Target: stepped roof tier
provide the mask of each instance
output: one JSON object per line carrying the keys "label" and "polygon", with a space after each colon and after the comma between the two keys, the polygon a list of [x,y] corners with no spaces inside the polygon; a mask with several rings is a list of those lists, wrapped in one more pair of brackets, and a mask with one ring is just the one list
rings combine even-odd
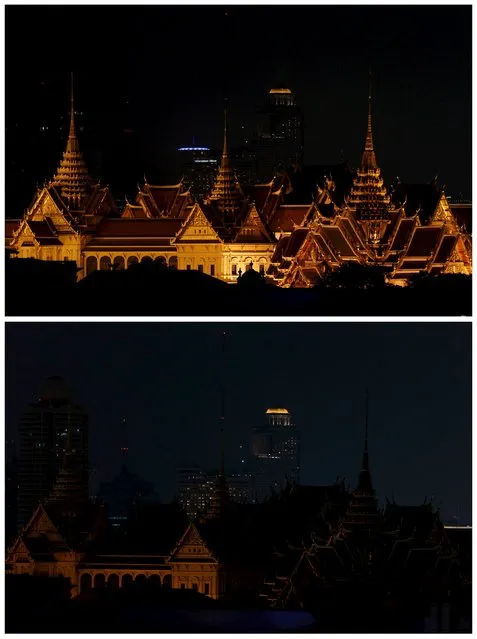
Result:
{"label": "stepped roof tier", "polygon": [[215,182],[214,186],[208,199],[214,203],[222,214],[225,223],[234,222],[236,217],[240,212],[243,207],[244,195],[239,184],[234,170],[230,164],[228,152],[227,129],[227,118],[225,111],[224,122],[224,133],[223,150],[221,164]]}
{"label": "stepped roof tier", "polygon": [[80,149],[76,133],[75,122],[73,88],[73,79],[71,80],[71,88],[70,126],[66,149],[64,153],[58,169],[51,183],[55,187],[71,209],[78,210],[82,208],[92,182]]}

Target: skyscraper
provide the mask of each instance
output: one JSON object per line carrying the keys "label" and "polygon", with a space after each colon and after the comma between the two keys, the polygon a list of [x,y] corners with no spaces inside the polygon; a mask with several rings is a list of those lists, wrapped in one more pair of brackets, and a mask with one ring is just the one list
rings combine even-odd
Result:
{"label": "skyscraper", "polygon": [[255,428],[252,436],[251,449],[252,485],[252,496],[255,501],[261,501],[269,495],[272,490],[277,490],[288,481],[300,482],[300,439],[298,430],[292,421],[292,417],[287,408],[270,408],[266,410],[266,425]]}
{"label": "skyscraper", "polygon": [[49,496],[62,464],[66,447],[68,423],[71,425],[72,448],[76,464],[80,467],[86,493],[89,485],[89,442],[88,417],[83,408],[73,403],[71,390],[61,377],[50,377],[37,401],[29,404],[21,416],[19,429],[18,498],[18,524],[25,525],[38,503]]}
{"label": "skyscraper", "polygon": [[272,175],[278,171],[287,169],[291,166],[303,164],[304,142],[304,120],[302,112],[296,101],[295,94],[288,88],[273,88],[266,94],[264,105],[257,108],[258,124],[257,136],[251,142],[251,146],[256,158],[256,179],[260,182],[268,181]]}
{"label": "skyscraper", "polygon": [[[205,512],[210,504],[213,496],[217,481],[217,471],[213,470],[207,471],[198,466],[186,466],[177,468],[176,473],[176,482],[177,486],[176,491],[178,501],[191,520],[194,520],[198,512]],[[248,479],[238,472],[233,471],[227,474],[225,481],[231,501],[238,503],[246,503],[249,488],[248,483]]]}

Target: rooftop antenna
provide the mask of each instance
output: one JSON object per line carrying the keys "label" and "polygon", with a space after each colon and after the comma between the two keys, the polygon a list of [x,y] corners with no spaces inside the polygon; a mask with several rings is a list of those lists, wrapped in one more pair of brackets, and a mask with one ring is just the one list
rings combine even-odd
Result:
{"label": "rooftop antenna", "polygon": [[222,368],[221,401],[220,428],[220,464],[219,475],[225,478],[225,445],[224,438],[225,416],[225,401],[226,357],[226,342],[227,332],[223,330],[222,337]]}
{"label": "rooftop antenna", "polygon": [[122,464],[125,465],[127,460],[128,451],[129,451],[128,445],[127,428],[127,422],[126,418],[122,418],[122,445],[120,449]]}

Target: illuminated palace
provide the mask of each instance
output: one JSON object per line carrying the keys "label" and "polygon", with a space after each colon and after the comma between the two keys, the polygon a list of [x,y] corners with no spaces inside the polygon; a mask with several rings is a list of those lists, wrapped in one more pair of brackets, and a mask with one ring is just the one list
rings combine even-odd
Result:
{"label": "illuminated palace", "polygon": [[437,511],[426,501],[418,506],[401,506],[389,501],[384,510],[378,507],[370,472],[367,426],[361,468],[356,488],[351,491],[339,477],[334,484],[325,486],[304,486],[291,481],[260,504],[235,503],[230,496],[226,479],[223,453],[209,506],[191,522],[176,501],[168,504],[136,503],[123,529],[108,526],[106,507],[88,498],[78,451],[74,449],[73,428],[69,422],[63,463],[49,496],[36,507],[30,519],[6,553],[6,573],[13,575],[33,575],[70,578],[72,597],[97,589],[175,588],[195,590],[211,598],[232,601],[246,597],[268,607],[313,609],[328,601],[325,607],[348,596],[355,615],[369,613],[369,605],[384,600],[387,615],[409,598],[416,601],[446,601],[451,596],[459,598],[462,588],[471,582],[469,529],[456,530],[444,526]]}
{"label": "illuminated palace", "polygon": [[7,246],[15,257],[76,262],[79,279],[97,270],[123,269],[141,261],[159,261],[173,269],[196,270],[234,284],[243,272],[252,267],[265,276],[268,282],[284,287],[311,287],[325,274],[349,263],[386,266],[389,283],[405,284],[409,276],[424,271],[430,273],[471,273],[470,229],[465,227],[462,214],[469,216],[469,207],[460,211],[435,184],[419,185],[399,184],[389,192],[384,185],[377,162],[373,142],[370,100],[365,148],[357,174],[348,171],[350,180],[340,185],[337,175],[345,165],[338,165],[314,176],[312,187],[303,195],[297,186],[304,168],[296,165],[291,173],[282,172],[265,184],[247,185],[239,183],[229,157],[226,125],[221,163],[210,194],[204,199],[195,202],[181,182],[173,185],[152,185],[145,180],[133,203],[127,202],[122,212],[118,211],[110,191],[91,179],[77,141],[72,95],[70,131],[65,152],[54,178],[37,191],[22,220],[7,220],[5,230]]}

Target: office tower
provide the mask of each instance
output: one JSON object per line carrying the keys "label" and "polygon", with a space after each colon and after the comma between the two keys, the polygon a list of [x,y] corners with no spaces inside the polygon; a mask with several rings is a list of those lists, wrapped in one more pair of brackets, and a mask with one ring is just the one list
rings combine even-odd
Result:
{"label": "office tower", "polygon": [[302,112],[296,101],[296,95],[288,88],[273,88],[266,94],[264,106],[257,108],[258,126],[257,136],[251,142],[250,147],[256,158],[256,181],[261,182],[268,182],[276,172],[285,170],[292,166],[303,166],[304,144],[304,120]]}
{"label": "office tower", "polygon": [[190,519],[194,519],[199,511],[204,511],[208,505],[212,496],[215,481],[213,477],[208,477],[207,473],[201,468],[197,466],[189,465],[191,466],[179,467],[176,472],[176,481],[177,487],[176,491],[178,500]]}
{"label": "office tower", "polygon": [[285,408],[268,408],[265,413],[266,421],[265,425],[255,428],[252,437],[251,445],[252,495],[254,501],[261,501],[271,494],[272,490],[279,490],[287,481],[300,482],[300,437],[296,427],[293,423],[291,413]]}
{"label": "office tower", "polygon": [[[191,520],[195,519],[197,513],[206,511],[212,499],[217,480],[217,470],[205,470],[198,466],[192,466],[179,467],[176,471],[176,492],[178,500],[180,504]],[[233,471],[227,474],[225,478],[230,500],[237,503],[247,503],[249,487],[249,481],[243,472]]]}
{"label": "office tower", "polygon": [[179,167],[179,173],[183,179],[183,183],[185,188],[189,189],[192,197],[196,200],[204,199],[209,193],[213,186],[219,165],[220,156],[220,152],[215,152],[207,147],[194,145],[181,147],[177,150]]}
{"label": "office tower", "polygon": [[80,467],[85,488],[88,492],[89,480],[89,444],[88,417],[83,408],[73,403],[73,397],[70,389],[61,377],[50,377],[37,400],[28,405],[21,416],[19,428],[18,501],[18,523],[23,526],[28,520],[38,503],[48,497],[52,489],[59,470],[62,466],[67,440],[67,430],[70,423],[72,431],[72,446],[76,464]]}

